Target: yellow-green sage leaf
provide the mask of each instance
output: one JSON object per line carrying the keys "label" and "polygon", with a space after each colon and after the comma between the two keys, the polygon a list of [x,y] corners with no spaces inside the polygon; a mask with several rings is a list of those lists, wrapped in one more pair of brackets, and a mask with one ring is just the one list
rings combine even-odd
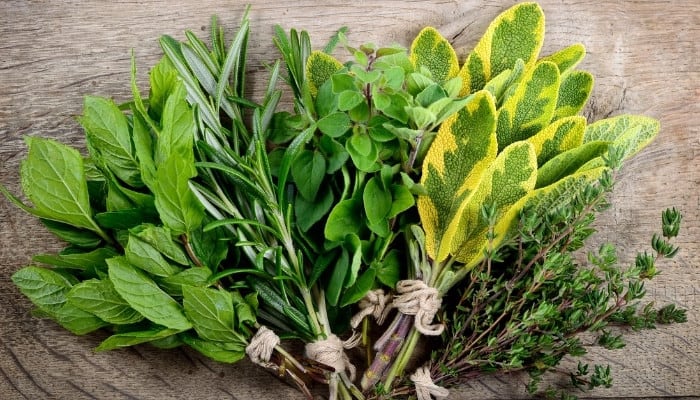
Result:
{"label": "yellow-green sage leaf", "polygon": [[522,59],[528,66],[534,63],[542,46],[544,35],[544,13],[538,4],[530,2],[515,5],[498,16],[491,24],[472,52],[468,56],[459,73],[463,84],[461,95],[465,95],[481,89],[491,79],[507,69],[513,68],[517,59]]}
{"label": "yellow-green sage leaf", "polygon": [[420,67],[425,67],[430,71],[433,80],[437,83],[443,83],[456,76],[459,71],[459,63],[455,51],[448,41],[433,27],[424,27],[413,41],[410,51],[410,59],[415,69],[420,71]]}
{"label": "yellow-green sage leaf", "polygon": [[308,58],[306,64],[306,75],[311,94],[315,97],[318,93],[318,89],[337,71],[342,68],[342,63],[330,55],[320,51],[313,51]]}
{"label": "yellow-green sage leaf", "polygon": [[557,66],[550,62],[542,62],[527,70],[523,79],[504,101],[502,106],[499,110],[497,129],[498,146],[500,150],[517,141],[526,139],[547,126],[551,120],[556,106],[560,82],[560,76]]}
{"label": "yellow-green sage leaf", "polygon": [[581,116],[572,116],[557,120],[546,127],[536,134],[526,140],[534,146],[538,161],[538,165],[541,166],[556,155],[581,145],[583,141],[583,136],[586,125],[586,119]]}
{"label": "yellow-green sage leaf", "polygon": [[561,76],[561,83],[558,95],[557,103],[552,120],[555,120],[569,116],[577,115],[582,110],[589,98],[592,90],[594,81],[593,77],[589,72],[576,70],[577,71],[570,71]]}
{"label": "yellow-green sage leaf", "polygon": [[554,157],[543,165],[538,172],[536,187],[540,188],[551,184],[564,177],[577,171],[588,162],[603,155],[607,152],[610,142],[602,141],[592,141],[562,153]]}
{"label": "yellow-green sage leaf", "polygon": [[658,120],[650,117],[638,115],[622,115],[601,120],[589,125],[584,132],[584,143],[595,141],[610,141],[622,151],[622,160],[628,159],[652,142],[658,133],[660,127]]}
{"label": "yellow-green sage leaf", "polygon": [[561,74],[573,69],[578,65],[585,56],[586,52],[585,48],[581,43],[577,43],[544,57],[539,60],[544,61],[549,61],[555,63],[559,69]]}
{"label": "yellow-green sage leaf", "polygon": [[421,183],[427,191],[427,195],[418,196],[417,205],[421,221],[426,234],[426,250],[429,256],[438,261],[445,259],[449,252],[450,238],[445,237],[448,226],[456,218],[458,210],[478,185],[480,176],[496,156],[497,146],[495,134],[495,106],[493,96],[488,92],[482,91],[475,94],[473,99],[461,110],[443,122],[423,162]]}
{"label": "yellow-green sage leaf", "polygon": [[[489,246],[496,246],[504,239],[509,227],[517,217],[517,213],[509,211],[516,203],[534,189],[537,175],[537,160],[533,146],[527,142],[518,142],[509,146],[498,156],[484,173],[478,186],[467,202],[463,204],[458,213],[458,218],[453,221],[448,229],[451,239],[450,253],[467,268],[473,267],[483,258],[485,249]],[[487,236],[489,228],[489,222],[484,219],[481,209],[486,205],[495,207],[499,224],[495,227],[493,240],[489,243]]]}

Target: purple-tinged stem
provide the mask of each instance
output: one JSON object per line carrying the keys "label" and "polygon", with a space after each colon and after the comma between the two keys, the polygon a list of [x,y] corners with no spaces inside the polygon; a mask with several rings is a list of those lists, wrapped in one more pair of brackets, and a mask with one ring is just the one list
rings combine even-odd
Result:
{"label": "purple-tinged stem", "polygon": [[387,368],[393,363],[396,354],[405,340],[413,324],[413,317],[400,313],[395,320],[396,326],[395,330],[385,342],[382,347],[378,351],[371,365],[363,375],[361,382],[361,388],[364,391],[374,386],[382,377]]}

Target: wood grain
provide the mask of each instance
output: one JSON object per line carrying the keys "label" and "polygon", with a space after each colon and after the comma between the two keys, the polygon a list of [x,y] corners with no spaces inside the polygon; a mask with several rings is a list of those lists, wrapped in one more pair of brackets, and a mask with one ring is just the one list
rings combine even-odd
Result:
{"label": "wood grain", "polygon": [[[680,243],[683,249],[676,261],[662,264],[663,274],[646,288],[657,303],[675,302],[688,310],[688,323],[630,335],[627,347],[617,352],[594,351],[587,359],[614,366],[614,388],[586,394],[598,398],[697,398],[700,394],[700,216],[700,67],[700,3],[694,0],[660,1],[588,1],[566,2],[551,0],[541,2],[548,20],[544,54],[578,41],[586,45],[589,54],[581,67],[596,75],[595,90],[585,113],[591,120],[622,113],[642,113],[661,119],[662,131],[656,142],[624,167],[613,197],[613,206],[599,222],[595,242],[612,241],[619,246],[621,256],[630,257],[646,248],[664,207],[677,206],[685,215]],[[82,146],[82,134],[73,117],[80,112],[83,95],[94,94],[128,99],[130,54],[133,48],[139,67],[139,82],[145,85],[147,69],[161,57],[156,38],[165,33],[182,38],[184,28],[205,35],[211,15],[217,14],[230,33],[244,10],[242,3],[230,1],[4,1],[0,3],[0,156],[0,181],[17,194],[19,190],[18,166],[26,152],[22,136],[39,135]],[[232,366],[214,363],[188,350],[163,351],[146,347],[97,354],[92,351],[105,334],[75,337],[50,322],[32,317],[29,302],[11,285],[10,274],[30,262],[31,254],[58,250],[60,246],[36,221],[20,212],[4,199],[0,199],[0,399],[249,399],[300,398],[295,390],[245,361]],[[308,29],[319,47],[339,26],[348,25],[351,40],[385,44],[396,42],[405,45],[425,25],[437,26],[463,56],[475,43],[491,19],[514,2],[510,1],[431,1],[335,2],[252,0],[251,74],[259,86],[264,79],[262,63],[277,57],[270,39],[273,24]],[[451,398],[525,398],[521,376],[477,380],[453,391]]]}

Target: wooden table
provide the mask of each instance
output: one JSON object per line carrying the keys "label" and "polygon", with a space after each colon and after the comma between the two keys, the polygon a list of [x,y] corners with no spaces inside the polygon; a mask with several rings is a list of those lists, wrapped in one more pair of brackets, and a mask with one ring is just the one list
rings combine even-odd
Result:
{"label": "wooden table", "polygon": [[[674,205],[684,212],[680,255],[673,261],[661,264],[662,273],[646,290],[660,304],[675,302],[688,310],[688,323],[630,335],[627,347],[619,352],[593,351],[588,359],[610,364],[614,370],[615,387],[585,395],[600,398],[681,398],[700,395],[700,88],[700,3],[694,0],[658,1],[598,1],[566,2],[551,0],[541,2],[548,21],[544,55],[576,41],[585,44],[589,53],[581,67],[596,75],[595,89],[585,114],[591,120],[622,113],[643,113],[660,119],[662,130],[657,141],[625,166],[613,196],[613,207],[598,221],[596,242],[613,241],[629,257],[648,247],[648,240],[657,229],[661,210]],[[230,33],[237,24],[245,5],[231,1],[2,1],[0,8],[0,181],[17,194],[19,190],[18,166],[26,151],[22,136],[39,135],[82,146],[82,132],[74,118],[80,111],[82,97],[88,93],[114,97],[117,101],[128,99],[130,54],[133,48],[139,65],[139,81],[145,87],[147,70],[161,57],[157,39],[164,32],[183,39],[183,29],[191,29],[205,36],[211,16],[216,13]],[[268,399],[299,398],[298,392],[245,361],[233,366],[214,363],[188,350],[161,351],[146,347],[96,354],[92,350],[106,335],[99,333],[77,338],[47,321],[32,317],[30,303],[14,288],[9,275],[30,261],[31,254],[57,250],[61,246],[33,219],[19,211],[3,198],[0,202],[0,394],[1,399],[123,399]],[[486,0],[442,1],[325,2],[252,0],[251,73],[263,71],[262,63],[278,56],[271,42],[273,24],[308,29],[319,47],[339,26],[348,25],[351,41],[407,44],[423,25],[437,26],[463,56],[473,46],[493,17],[514,2]],[[520,377],[478,380],[452,392],[451,399],[524,398]]]}

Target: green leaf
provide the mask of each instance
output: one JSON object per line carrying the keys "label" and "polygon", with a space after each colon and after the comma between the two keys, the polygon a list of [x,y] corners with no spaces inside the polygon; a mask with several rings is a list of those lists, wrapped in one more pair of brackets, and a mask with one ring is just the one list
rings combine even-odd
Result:
{"label": "green leaf", "polygon": [[383,284],[393,289],[400,278],[402,269],[401,259],[398,250],[391,249],[377,267],[376,277]]}
{"label": "green leaf", "polygon": [[68,330],[75,334],[80,335],[90,332],[105,326],[104,322],[95,316],[78,309],[67,303],[67,295],[72,286],[71,282],[64,276],[50,269],[29,266],[21,269],[12,275],[12,280],[24,295],[28,297],[39,310]]}
{"label": "green leaf", "polygon": [[86,312],[93,314],[102,320],[112,324],[120,325],[137,323],[144,317],[135,310],[118,294],[110,280],[104,280],[90,279],[77,284],[67,293],[67,302],[72,305]]}
{"label": "green leaf", "polygon": [[585,56],[586,53],[585,48],[582,44],[576,43],[541,59],[541,61],[549,61],[556,64],[561,74],[562,74],[576,67]]}
{"label": "green leaf", "polygon": [[332,191],[327,188],[322,188],[320,193],[314,201],[309,201],[299,194],[295,200],[294,207],[296,219],[296,222],[302,232],[307,232],[311,227],[322,219],[330,210],[333,205],[334,196]]}
{"label": "green leaf", "polygon": [[72,285],[70,281],[60,274],[52,270],[33,266],[29,266],[21,269],[13,274],[11,279],[21,292],[31,300],[33,304],[50,316],[54,316],[66,302],[66,296]]}
{"label": "green leaf", "polygon": [[319,148],[324,154],[327,161],[326,173],[331,174],[341,169],[349,157],[349,155],[344,146],[334,139],[328,136],[322,136],[319,142]]}
{"label": "green leaf", "polygon": [[41,254],[35,255],[32,259],[36,262],[47,264],[59,267],[84,271],[106,270],[106,259],[110,258],[118,254],[114,249],[107,247],[101,247],[92,251],[86,252],[72,253],[55,255],[49,254]]}
{"label": "green leaf", "polygon": [[154,158],[155,164],[159,167],[155,178],[160,179],[159,173],[163,166],[170,158],[177,157],[181,158],[190,162],[194,162],[193,148],[195,128],[196,130],[193,112],[186,99],[187,92],[183,83],[178,83],[173,89],[165,104],[162,117],[162,130],[156,144],[156,149]]}
{"label": "green leaf", "polygon": [[189,240],[191,246],[198,259],[207,267],[212,271],[216,270],[221,262],[225,260],[228,254],[228,244],[226,240],[226,234],[224,229],[213,229],[205,232],[203,229],[197,229],[190,233]]}
{"label": "green leaf", "polygon": [[155,327],[148,330],[122,333],[116,334],[111,336],[102,342],[95,350],[98,351],[104,351],[127,347],[149,342],[165,338],[178,334],[182,330],[159,327]]}
{"label": "green leaf", "polygon": [[155,204],[164,225],[170,229],[176,234],[188,233],[200,226],[204,217],[204,209],[189,187],[188,181],[196,175],[194,164],[174,154],[160,165],[156,173],[157,182],[154,186]]}
{"label": "green leaf", "polygon": [[523,79],[517,86],[514,91],[505,98],[502,106],[499,110],[497,129],[497,137],[500,151],[510,144],[520,140],[526,139],[547,126],[551,120],[556,106],[560,80],[558,68],[552,62],[541,62],[525,72]]}
{"label": "green leaf", "polygon": [[64,328],[76,335],[83,335],[94,331],[108,325],[108,324],[92,314],[84,311],[70,304],[65,304],[51,317]]}
{"label": "green leaf", "polygon": [[111,171],[124,182],[133,187],[139,187],[143,186],[140,174],[140,169],[132,142],[129,122],[123,113],[112,100],[93,96],[85,96],[83,114],[78,120],[85,130],[89,148],[91,152],[98,152],[95,156],[101,158]]}
{"label": "green leaf", "polygon": [[364,224],[362,216],[363,210],[363,204],[360,198],[352,198],[340,202],[335,205],[329,215],[328,220],[324,229],[324,234],[325,238],[331,241],[343,241],[346,235],[360,232]]}
{"label": "green leaf", "polygon": [[393,218],[397,216],[401,213],[413,207],[415,203],[415,199],[409,188],[403,185],[391,185],[392,201],[391,208],[387,217],[389,218]]}
{"label": "green leaf", "polygon": [[187,286],[183,286],[183,303],[185,314],[192,323],[193,327],[200,337],[206,340],[215,341],[226,342],[238,340],[239,335],[234,332],[234,313],[232,294],[224,290]]}
{"label": "green leaf", "polygon": [[254,326],[257,321],[256,314],[257,308],[259,304],[257,298],[257,293],[251,293],[244,298],[238,291],[228,292],[231,294],[233,301],[236,324],[235,323],[236,328],[240,329],[245,325]]}
{"label": "green leaf", "polygon": [[347,111],[352,109],[364,102],[364,98],[360,92],[355,89],[345,90],[339,93],[338,98],[338,109],[341,111]]}
{"label": "green leaf", "polygon": [[517,212],[511,209],[521,199],[534,189],[537,176],[537,165],[536,156],[533,146],[526,142],[518,142],[509,146],[498,156],[484,173],[478,186],[468,200],[462,206],[458,212],[459,217],[450,227],[446,236],[452,238],[450,251],[458,261],[464,263],[467,268],[475,264],[485,256],[483,252],[489,244],[488,237],[489,222],[485,220],[481,211],[483,206],[492,206],[496,208],[498,225],[494,231],[494,238],[490,246],[497,246],[505,237],[513,222],[517,220]]}
{"label": "green leaf", "polygon": [[360,170],[366,172],[374,172],[380,168],[376,161],[378,157],[378,151],[377,147],[372,140],[367,134],[357,133],[352,135],[346,143],[346,149],[352,160],[354,165]]}
{"label": "green leaf", "polygon": [[419,33],[412,43],[410,51],[410,59],[416,70],[420,70],[421,66],[429,70],[433,80],[437,83],[443,83],[456,76],[459,71],[459,63],[455,51],[446,39],[433,27],[425,27]]}
{"label": "green leaf", "polygon": [[178,76],[177,71],[172,64],[168,57],[162,57],[160,61],[150,70],[149,77],[150,83],[149,104],[149,112],[156,120],[160,121],[165,105],[167,99],[178,81]]}
{"label": "green leaf", "polygon": [[324,178],[326,173],[326,161],[324,156],[319,152],[308,150],[303,150],[294,160],[291,166],[291,173],[295,183],[299,192],[306,200],[310,201],[314,200]]}
{"label": "green leaf", "polygon": [[87,184],[84,173],[83,160],[79,153],[74,149],[53,140],[33,137],[26,137],[26,141],[29,148],[28,157],[21,163],[21,184],[25,194],[35,207],[31,212],[40,217],[81,228],[89,229],[99,234],[102,232],[93,220],[88,194]]}
{"label": "green leaf", "polygon": [[180,245],[174,242],[171,231],[165,227],[146,224],[133,229],[129,232],[136,236],[141,240],[151,245],[162,254],[171,260],[181,265],[189,265],[189,259],[187,255]]}
{"label": "green leaf", "polygon": [[418,210],[423,227],[426,233],[426,250],[429,256],[439,262],[447,258],[452,238],[446,237],[448,228],[458,215],[458,211],[476,188],[482,175],[496,156],[497,145],[495,133],[496,127],[496,112],[493,96],[488,92],[482,91],[477,93],[465,107],[442,124],[423,162],[421,183],[427,191],[427,195],[419,196],[417,202]]}
{"label": "green leaf", "polygon": [[310,89],[312,96],[316,96],[320,87],[337,71],[342,68],[342,64],[338,60],[327,54],[320,51],[314,51],[313,50],[306,61],[306,76],[308,80]]}
{"label": "green leaf", "polygon": [[246,354],[245,351],[245,344],[236,342],[237,343],[227,343],[207,341],[190,335],[186,335],[181,338],[186,344],[195,350],[217,362],[228,363],[234,363],[244,358]]}
{"label": "green leaf", "polygon": [[158,250],[146,242],[141,240],[136,235],[130,234],[127,245],[124,251],[127,261],[133,266],[137,267],[150,274],[161,277],[167,277],[179,273],[182,269],[169,263]]}
{"label": "green leaf", "polygon": [[581,167],[594,158],[599,157],[607,153],[610,143],[605,141],[592,141],[562,153],[551,159],[542,166],[538,171],[536,187],[540,188],[551,184],[562,178],[575,172]]}
{"label": "green leaf", "polygon": [[383,188],[379,178],[374,175],[367,183],[363,192],[363,202],[365,214],[371,224],[377,224],[388,219],[388,216],[392,208],[392,194],[390,190]]}
{"label": "green leaf", "polygon": [[557,102],[553,117],[553,121],[564,117],[576,115],[582,110],[589,98],[593,87],[593,76],[589,73],[585,71],[571,71],[562,76]]}
{"label": "green leaf", "polygon": [[89,249],[97,247],[104,240],[92,231],[73,227],[71,225],[47,219],[39,219],[45,227],[53,234],[62,240],[78,247]]}
{"label": "green leaf", "polygon": [[644,116],[630,115],[622,115],[601,120],[589,125],[584,132],[584,143],[601,140],[612,142],[614,146],[622,149],[622,160],[630,158],[654,140],[659,130],[659,122],[652,118]]}
{"label": "green leaf", "polygon": [[542,165],[555,156],[565,151],[570,150],[581,145],[583,141],[583,136],[586,125],[586,118],[579,116],[572,116],[559,119],[549,125],[526,140],[534,146],[538,159],[538,165]]}
{"label": "green leaf", "polygon": [[116,257],[107,260],[109,277],[118,293],[130,306],[152,322],[170,328],[180,330],[186,330],[193,327],[183,313],[181,306],[142,271],[129,264],[125,257]]}
{"label": "green leaf", "polygon": [[330,137],[336,138],[345,134],[352,126],[351,120],[346,113],[340,112],[334,112],[320,119],[317,123],[319,130]]}
{"label": "green leaf", "polygon": [[333,112],[337,110],[338,104],[337,97],[333,91],[333,84],[332,79],[328,79],[319,89],[316,97],[315,106],[316,111],[319,117],[323,117],[327,116]]}
{"label": "green leaf", "polygon": [[376,268],[368,268],[358,277],[353,286],[352,286],[344,292],[340,303],[340,307],[344,307],[356,303],[362,299],[373,286],[376,275]]}
{"label": "green leaf", "polygon": [[95,214],[94,219],[102,228],[109,229],[129,229],[144,223],[156,223],[160,222],[158,214],[151,210],[140,208],[130,208],[117,211],[104,212]]}
{"label": "green leaf", "polygon": [[474,49],[468,56],[459,73],[463,80],[461,95],[467,95],[483,88],[486,83],[506,69],[512,69],[518,59],[522,59],[528,66],[535,62],[543,43],[544,35],[544,14],[540,6],[535,3],[520,3],[510,8],[498,16],[489,26],[486,32]]}
{"label": "green leaf", "polygon": [[344,282],[345,282],[347,274],[349,270],[349,256],[347,251],[344,247],[340,256],[336,261],[330,276],[325,292],[327,301],[329,305],[334,306],[338,305]]}
{"label": "green leaf", "polygon": [[202,287],[206,287],[210,285],[210,278],[212,275],[211,271],[207,268],[193,267],[184,270],[174,275],[165,278],[159,281],[160,286],[169,294],[180,297],[184,294],[182,288],[185,286]]}

